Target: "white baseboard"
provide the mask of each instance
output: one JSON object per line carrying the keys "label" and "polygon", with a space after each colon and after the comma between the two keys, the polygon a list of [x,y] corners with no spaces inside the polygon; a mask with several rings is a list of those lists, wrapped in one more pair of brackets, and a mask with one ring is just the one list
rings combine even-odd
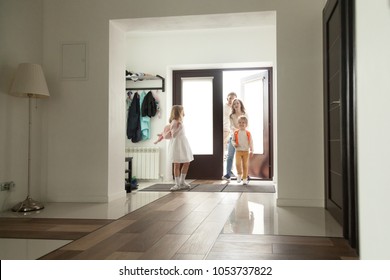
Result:
{"label": "white baseboard", "polygon": [[82,194],[74,195],[48,195],[47,200],[49,202],[68,202],[89,203],[107,203],[117,199],[124,198],[126,197],[126,192],[125,188],[122,192],[122,190],[113,194],[108,195],[80,195]]}
{"label": "white baseboard", "polygon": [[277,206],[284,207],[282,206],[289,207],[319,207],[324,208],[325,205],[324,200],[320,199],[282,199],[278,198],[276,202]]}

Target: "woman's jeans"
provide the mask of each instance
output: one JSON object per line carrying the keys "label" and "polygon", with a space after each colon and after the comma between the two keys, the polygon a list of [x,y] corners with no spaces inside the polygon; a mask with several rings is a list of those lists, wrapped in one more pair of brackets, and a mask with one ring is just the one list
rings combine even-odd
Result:
{"label": "woman's jeans", "polygon": [[232,137],[230,137],[228,141],[227,148],[228,154],[227,152],[226,169],[226,177],[229,178],[233,175],[232,170],[233,161],[235,153],[235,148],[232,143]]}

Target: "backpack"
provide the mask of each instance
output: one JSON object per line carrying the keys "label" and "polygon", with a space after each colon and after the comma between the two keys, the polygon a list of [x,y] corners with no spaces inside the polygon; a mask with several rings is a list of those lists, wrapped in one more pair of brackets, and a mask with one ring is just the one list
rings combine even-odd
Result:
{"label": "backpack", "polygon": [[[234,135],[234,139],[236,144],[238,145],[238,134],[239,130],[235,130]],[[246,130],[245,129],[248,138],[248,142],[250,142],[251,136],[250,132]]]}

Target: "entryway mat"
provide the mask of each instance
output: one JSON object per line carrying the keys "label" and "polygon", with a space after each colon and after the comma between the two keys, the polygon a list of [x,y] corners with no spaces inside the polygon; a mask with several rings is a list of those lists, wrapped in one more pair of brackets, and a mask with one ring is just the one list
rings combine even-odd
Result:
{"label": "entryway mat", "polygon": [[[138,190],[139,191],[165,191],[170,192],[170,188],[174,186],[174,184],[155,184],[148,187]],[[191,186],[190,190],[197,186],[199,184],[190,184]],[[178,190],[181,191],[189,191],[188,189],[184,189],[182,190]]]}
{"label": "entryway mat", "polygon": [[[181,192],[185,192],[189,191],[194,192],[240,192],[263,193],[275,193],[275,186],[270,184],[260,184],[251,180],[248,185],[239,184],[232,182],[228,184],[191,184],[191,189],[178,190]],[[155,184],[137,191],[153,191],[170,192],[170,188],[175,184]]]}
{"label": "entryway mat", "polygon": [[200,184],[190,189],[190,191],[195,192],[219,192],[223,191],[227,184]]}
{"label": "entryway mat", "polygon": [[274,185],[262,184],[257,183],[253,181],[250,181],[248,185],[244,185],[235,183],[230,183],[225,187],[223,191],[226,192],[242,192],[261,193],[275,193],[275,187]]}

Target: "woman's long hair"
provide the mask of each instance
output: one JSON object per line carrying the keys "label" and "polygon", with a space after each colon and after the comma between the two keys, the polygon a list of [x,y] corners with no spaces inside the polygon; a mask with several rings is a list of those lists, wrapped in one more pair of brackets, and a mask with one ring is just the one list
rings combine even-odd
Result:
{"label": "woman's long hair", "polygon": [[243,103],[240,99],[237,98],[233,100],[231,113],[230,115],[230,119],[232,115],[236,114],[236,109],[235,111],[234,104],[235,102],[239,102],[240,103],[240,107],[243,115],[244,114],[245,115],[246,114],[245,109],[245,107]]}

